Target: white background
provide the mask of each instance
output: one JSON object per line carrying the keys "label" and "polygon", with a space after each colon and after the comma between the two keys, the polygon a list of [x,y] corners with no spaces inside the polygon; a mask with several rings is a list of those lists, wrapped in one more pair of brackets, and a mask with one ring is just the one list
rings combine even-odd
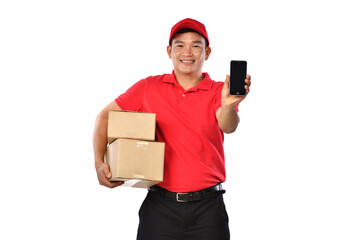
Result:
{"label": "white background", "polygon": [[221,82],[229,72],[229,63],[231,59],[248,60],[248,71],[252,78],[251,94],[240,106],[241,123],[237,131],[225,138],[227,177],[225,199],[229,215],[232,238],[247,240],[360,239],[360,203],[359,102],[360,60],[359,11],[356,1],[284,1],[186,1],[22,1],[10,0],[0,2],[0,56],[1,152],[0,197],[1,239],[135,239],[138,221],[137,213],[147,190],[127,188],[108,189],[98,185],[94,165],[92,146],[92,133],[96,116],[101,109],[138,80],[148,76],[172,72],[172,65],[166,54],[168,35],[173,24],[186,17],[198,19],[206,25],[213,52],[203,68],[214,79]]}

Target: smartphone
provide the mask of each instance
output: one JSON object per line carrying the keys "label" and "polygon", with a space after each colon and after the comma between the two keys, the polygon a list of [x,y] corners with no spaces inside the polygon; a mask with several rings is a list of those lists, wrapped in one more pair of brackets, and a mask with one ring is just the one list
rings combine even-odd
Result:
{"label": "smartphone", "polygon": [[245,81],[247,73],[247,62],[245,61],[240,61],[232,60],[230,66],[230,95],[246,95],[245,84],[246,86]]}

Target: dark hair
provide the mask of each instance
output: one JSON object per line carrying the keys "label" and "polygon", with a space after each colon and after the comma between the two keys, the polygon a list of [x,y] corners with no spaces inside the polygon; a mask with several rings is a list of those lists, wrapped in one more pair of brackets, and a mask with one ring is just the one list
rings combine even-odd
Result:
{"label": "dark hair", "polygon": [[170,46],[172,45],[172,41],[176,34],[180,33],[181,35],[181,33],[194,32],[199,34],[204,37],[206,47],[210,46],[209,45],[208,41],[203,35],[196,31],[192,29],[182,29],[180,30],[174,34],[175,35],[171,38],[170,42]]}

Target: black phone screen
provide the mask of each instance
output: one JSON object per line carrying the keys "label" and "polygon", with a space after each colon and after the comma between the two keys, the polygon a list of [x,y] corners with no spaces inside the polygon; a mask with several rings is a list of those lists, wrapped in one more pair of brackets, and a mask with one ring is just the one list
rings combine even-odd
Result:
{"label": "black phone screen", "polygon": [[247,72],[247,62],[245,61],[238,61],[232,60],[230,65],[230,95],[246,95],[245,85],[245,81]]}

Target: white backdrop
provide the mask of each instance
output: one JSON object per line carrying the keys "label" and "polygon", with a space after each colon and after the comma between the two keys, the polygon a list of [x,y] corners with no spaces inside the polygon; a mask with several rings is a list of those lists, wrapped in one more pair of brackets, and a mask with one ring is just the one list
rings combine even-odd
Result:
{"label": "white backdrop", "polygon": [[225,199],[229,215],[232,239],[259,240],[360,239],[360,213],[359,92],[360,20],[356,1],[345,0],[339,1],[255,1],[82,1],[78,0],[48,1],[5,1],[0,2],[0,58],[1,150],[0,199],[1,239],[135,239],[138,221],[137,213],[147,190],[127,188],[108,189],[98,185],[94,165],[92,146],[92,133],[96,116],[101,109],[138,80],[148,76],[172,72],[172,65],[166,54],[168,35],[173,24],[186,17],[198,19],[206,25],[213,52],[203,68],[214,79],[221,82],[229,72],[229,62],[233,59],[247,59],[252,82],[250,95],[240,106],[241,123],[237,131],[225,138],[227,176]]}

